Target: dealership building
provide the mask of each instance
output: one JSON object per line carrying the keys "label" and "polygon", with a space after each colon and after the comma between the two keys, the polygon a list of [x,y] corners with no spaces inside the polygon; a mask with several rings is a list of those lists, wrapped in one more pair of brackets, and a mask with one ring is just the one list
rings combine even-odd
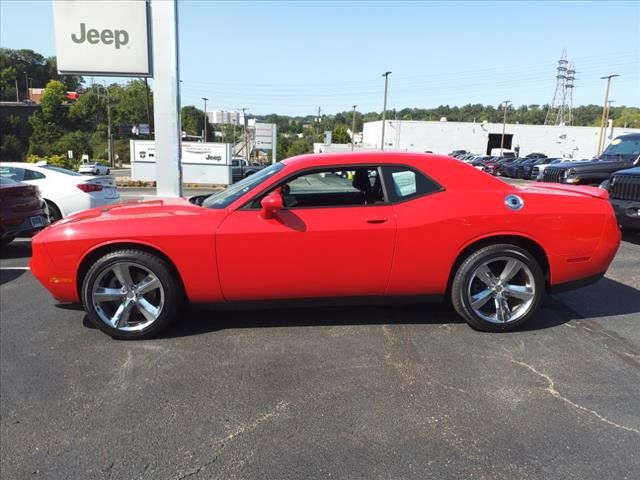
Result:
{"label": "dealership building", "polygon": [[[451,122],[444,120],[440,121],[387,120],[385,127],[384,149],[395,150],[446,154],[454,150],[465,150],[479,154],[491,154],[491,150],[501,146],[503,123],[493,123]],[[521,156],[534,152],[541,152],[550,157],[579,158],[590,158],[596,155],[600,128],[596,127],[528,125],[522,124],[505,124],[504,148],[510,150],[519,149]],[[366,122],[363,127],[362,149],[380,149],[382,121]],[[626,133],[640,133],[640,129],[612,127],[611,122],[605,132],[605,146],[616,136]]]}

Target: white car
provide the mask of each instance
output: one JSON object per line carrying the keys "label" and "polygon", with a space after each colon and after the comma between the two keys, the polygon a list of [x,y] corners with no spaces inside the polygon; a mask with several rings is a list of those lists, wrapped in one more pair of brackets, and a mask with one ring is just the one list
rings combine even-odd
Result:
{"label": "white car", "polygon": [[40,162],[34,164],[18,162],[0,162],[0,176],[7,177],[20,182],[37,186],[46,202],[51,222],[76,212],[113,203],[121,203],[114,176],[89,176],[59,167]]}
{"label": "white car", "polygon": [[78,172],[86,174],[101,175],[109,175],[110,171],[109,167],[105,165],[96,162],[92,163],[84,163],[79,166]]}

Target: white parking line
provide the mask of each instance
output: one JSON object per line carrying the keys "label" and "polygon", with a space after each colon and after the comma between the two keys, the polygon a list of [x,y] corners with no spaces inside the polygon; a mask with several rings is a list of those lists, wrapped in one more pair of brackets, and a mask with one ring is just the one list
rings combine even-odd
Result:
{"label": "white parking line", "polygon": [[14,267],[0,267],[0,270],[24,270],[22,271],[30,270],[30,267],[27,267],[18,266]]}

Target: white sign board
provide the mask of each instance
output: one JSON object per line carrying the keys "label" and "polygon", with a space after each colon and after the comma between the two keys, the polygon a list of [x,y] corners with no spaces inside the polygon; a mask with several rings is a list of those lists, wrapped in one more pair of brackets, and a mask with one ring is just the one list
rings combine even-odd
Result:
{"label": "white sign board", "polygon": [[[227,165],[230,163],[227,154],[227,144],[219,143],[182,142],[182,151],[181,160],[182,164]],[[155,141],[132,141],[131,154],[131,161],[141,163],[155,163],[155,156],[156,152]]]}
{"label": "white sign board", "polygon": [[93,74],[103,76],[151,76],[151,52],[149,10],[147,0],[53,0],[57,63],[58,71],[63,74]]}
{"label": "white sign board", "polygon": [[255,122],[255,145],[257,149],[262,150],[271,150],[273,147],[273,138],[274,136],[275,124],[268,124]]}
{"label": "white sign board", "polygon": [[[231,151],[231,144],[191,142],[182,142],[181,164],[182,180],[186,183],[213,184],[230,184],[232,180]],[[130,140],[130,147],[132,174],[132,180],[157,181],[156,142],[145,140]]]}

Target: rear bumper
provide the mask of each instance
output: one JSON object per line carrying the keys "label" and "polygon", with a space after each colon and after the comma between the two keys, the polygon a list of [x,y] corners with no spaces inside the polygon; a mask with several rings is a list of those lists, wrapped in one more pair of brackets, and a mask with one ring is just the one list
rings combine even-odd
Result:
{"label": "rear bumper", "polygon": [[[40,214],[27,217],[20,224],[4,224],[0,225],[0,238],[14,237],[19,236],[30,236],[45,228],[49,223],[49,219],[44,215]],[[35,217],[38,217],[42,219],[42,226],[33,226],[31,219]]]}
{"label": "rear bumper", "polygon": [[636,201],[628,201],[610,198],[610,201],[615,213],[619,225],[625,228],[636,229],[640,229],[640,202]]}

